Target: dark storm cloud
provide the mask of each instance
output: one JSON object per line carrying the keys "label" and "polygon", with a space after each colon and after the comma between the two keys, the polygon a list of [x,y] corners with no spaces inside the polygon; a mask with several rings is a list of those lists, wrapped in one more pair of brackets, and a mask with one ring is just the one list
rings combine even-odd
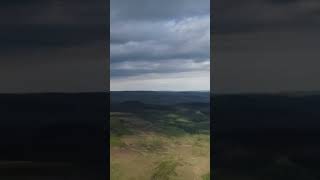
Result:
{"label": "dark storm cloud", "polygon": [[[111,45],[110,49],[111,53],[111,79],[119,78],[132,78],[136,76],[148,78],[153,74],[160,77],[161,75],[170,73],[173,80],[176,73],[185,73],[198,71],[202,71],[201,75],[205,74],[209,75],[210,33],[210,0],[204,0],[197,1],[189,0],[177,0],[173,1],[167,0],[163,1],[151,0],[139,0],[135,1],[125,0],[113,0],[111,3]],[[169,89],[175,89],[174,85]],[[124,85],[125,81],[120,82]],[[125,87],[130,89],[129,85]]]}
{"label": "dark storm cloud", "polygon": [[97,0],[92,1],[86,0],[48,0],[44,1],[36,0],[8,0],[1,2],[0,10],[0,24],[1,28],[0,39],[0,74],[2,83],[0,89],[1,92],[18,92],[77,91],[105,91],[107,86],[107,59],[106,42],[109,25],[107,16],[108,12],[107,1]]}
{"label": "dark storm cloud", "polygon": [[283,0],[279,1],[271,0],[246,0],[242,1],[230,0],[216,1],[212,11],[213,15],[212,22],[212,44],[213,72],[213,79],[212,88],[217,93],[267,92],[320,90],[320,86],[317,80],[320,74],[316,69],[320,64],[317,60],[319,56],[318,48],[320,24],[320,2],[313,0]]}

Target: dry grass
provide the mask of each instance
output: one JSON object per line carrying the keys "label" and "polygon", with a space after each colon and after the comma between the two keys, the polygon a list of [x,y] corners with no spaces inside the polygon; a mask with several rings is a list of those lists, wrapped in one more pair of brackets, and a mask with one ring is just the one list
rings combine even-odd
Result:
{"label": "dry grass", "polygon": [[[128,144],[127,148],[111,147],[111,162],[117,164],[116,168],[117,172],[113,169],[111,172],[112,176],[111,180],[118,180],[137,179],[142,180],[159,179],[167,180],[165,179],[202,180],[210,170],[210,160],[209,141],[203,140],[199,141],[198,136],[188,135],[181,137],[170,138],[159,134],[150,134],[123,136],[120,140]],[[120,173],[125,174],[121,177],[116,175]],[[168,173],[168,176],[163,175]],[[204,136],[200,137],[206,139]],[[176,157],[173,159],[170,157]]]}

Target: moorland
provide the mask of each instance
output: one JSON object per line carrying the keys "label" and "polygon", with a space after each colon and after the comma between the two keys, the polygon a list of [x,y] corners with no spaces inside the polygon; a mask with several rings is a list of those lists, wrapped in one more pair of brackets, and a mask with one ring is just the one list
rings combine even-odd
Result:
{"label": "moorland", "polygon": [[210,175],[210,109],[208,92],[111,92],[110,137],[110,168],[112,180],[167,180],[171,179],[196,180],[208,180]]}

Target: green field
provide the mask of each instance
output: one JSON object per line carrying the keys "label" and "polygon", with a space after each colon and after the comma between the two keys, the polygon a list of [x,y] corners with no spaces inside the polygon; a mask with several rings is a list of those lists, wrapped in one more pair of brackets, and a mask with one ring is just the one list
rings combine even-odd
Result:
{"label": "green field", "polygon": [[112,109],[110,120],[111,131],[110,138],[110,154],[111,160],[110,164],[111,180],[186,180],[205,180],[209,179],[210,173],[210,161],[209,104],[191,104],[169,105],[154,106],[137,103],[123,103]]}

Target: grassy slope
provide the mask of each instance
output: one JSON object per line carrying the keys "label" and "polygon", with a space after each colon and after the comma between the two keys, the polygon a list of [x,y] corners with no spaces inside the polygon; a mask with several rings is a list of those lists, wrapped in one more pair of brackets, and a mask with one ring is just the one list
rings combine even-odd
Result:
{"label": "grassy slope", "polygon": [[[209,105],[188,104],[171,106],[154,106],[150,108],[140,104],[140,108],[131,103],[129,107],[124,104],[111,113],[111,118],[110,122],[111,128],[111,143],[110,147],[111,159],[111,180],[134,179],[142,180],[147,179],[182,179],[186,180],[203,179],[207,179],[210,169],[209,118]],[[129,108],[131,106],[136,108]]]}

